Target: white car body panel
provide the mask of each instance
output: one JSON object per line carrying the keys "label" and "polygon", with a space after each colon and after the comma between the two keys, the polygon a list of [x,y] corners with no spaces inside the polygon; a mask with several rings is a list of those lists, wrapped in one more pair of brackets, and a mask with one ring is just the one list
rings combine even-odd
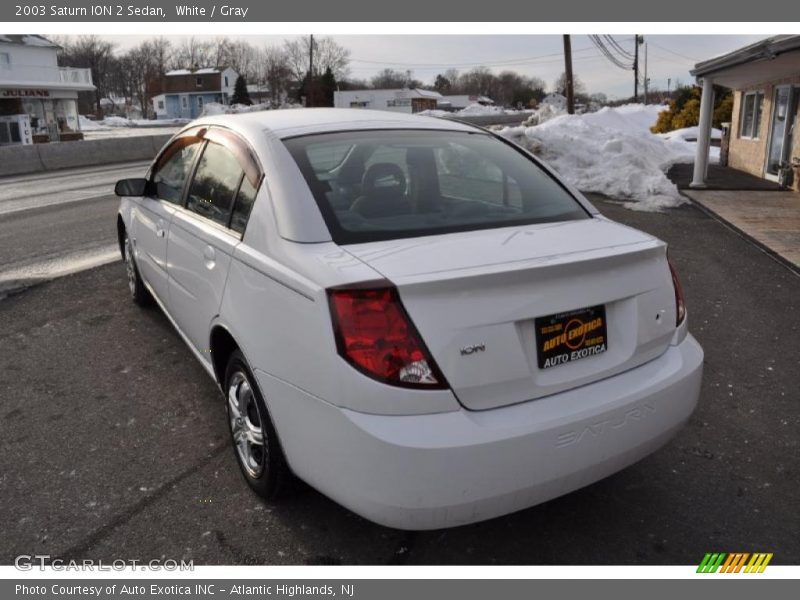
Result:
{"label": "white car body panel", "polygon": [[[674,290],[664,256],[665,245],[651,236],[609,221],[593,219],[569,222],[487,230],[354,245],[344,247],[396,285],[405,306],[460,402],[470,409],[478,410],[535,399],[621,372],[655,358],[665,350],[674,331],[675,317]],[[600,304],[605,305],[609,329],[609,348],[605,353],[544,371],[537,366],[534,318]],[[481,344],[485,351],[462,356],[460,348]]]}
{"label": "white car body panel", "polygon": [[[265,172],[243,237],[182,208],[148,198],[122,198],[119,215],[133,242],[135,258],[146,286],[208,372],[219,380],[211,343],[212,330],[222,328],[232,336],[256,375],[290,467],[302,479],[355,512],[384,525],[409,529],[426,529],[463,524],[509,513],[579,488],[627,466],[664,444],[690,416],[699,398],[703,353],[684,323],[677,327],[675,298],[664,242],[604,218],[577,192],[568,187],[592,218],[568,222],[490,229],[339,246],[334,242],[309,187],[282,140],[290,136],[355,129],[433,129],[475,131],[467,125],[422,117],[341,108],[260,112],[203,119],[188,126],[225,127],[247,142]],[[330,288],[384,281],[395,285],[404,306],[450,386],[446,389],[409,389],[380,383],[356,370],[338,354],[328,298]],[[544,371],[536,366],[533,326],[535,317],[601,304],[607,307],[609,346],[607,352]],[[483,342],[486,352],[464,356],[459,348]]]}
{"label": "white car body panel", "polygon": [[175,320],[191,341],[196,349],[210,358],[209,337],[212,321],[218,316],[232,255],[241,238],[233,232],[222,228],[209,221],[199,219],[183,208],[178,208],[173,215],[168,236],[168,254],[169,292],[167,305]]}

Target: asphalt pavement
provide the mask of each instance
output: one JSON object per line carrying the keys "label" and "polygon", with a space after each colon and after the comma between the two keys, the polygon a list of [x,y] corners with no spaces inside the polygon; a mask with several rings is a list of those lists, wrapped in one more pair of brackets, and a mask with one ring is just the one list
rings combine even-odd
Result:
{"label": "asphalt pavement", "polygon": [[55,172],[0,178],[0,296],[17,291],[45,279],[109,262],[118,255],[115,218],[119,203],[113,192],[114,184],[118,179],[144,175],[148,163],[137,162],[99,167],[72,169]]}
{"label": "asphalt pavement", "polygon": [[[697,564],[706,552],[774,552],[773,564],[800,564],[800,397],[797,375],[800,370],[800,278],[743,238],[690,205],[657,214],[631,211],[614,202],[596,199],[601,210],[611,217],[664,238],[683,282],[691,330],[706,350],[705,374],[700,405],[686,428],[663,449],[626,470],[586,488],[519,513],[473,525],[431,532],[401,532],[371,524],[302,484],[282,504],[268,505],[252,494],[239,473],[228,438],[222,399],[217,389],[158,309],[140,309],[129,301],[122,263],[109,264],[38,285],[0,301],[0,563],[9,564],[19,554],[44,554],[67,559],[192,559],[197,564]],[[98,200],[85,211],[97,211],[99,228],[107,205]],[[27,224],[19,223],[21,244]],[[0,244],[3,252],[18,238]],[[95,236],[89,224],[83,236]]]}

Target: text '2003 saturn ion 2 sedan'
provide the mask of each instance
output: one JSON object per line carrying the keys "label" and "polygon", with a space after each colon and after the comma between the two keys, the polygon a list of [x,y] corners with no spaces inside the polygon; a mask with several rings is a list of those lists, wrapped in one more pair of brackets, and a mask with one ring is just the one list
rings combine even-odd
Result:
{"label": "text '2003 saturn ion 2 sedan'", "polygon": [[350,109],[305,109],[210,117],[189,124],[162,149],[144,178],[119,181],[118,233],[132,295],[137,304],[155,300],[223,392],[236,459],[248,484],[265,498],[275,498],[294,475],[353,511],[380,524],[405,529],[430,529],[474,522],[519,510],[582,487],[632,464],[664,444],[689,418],[699,398],[704,353],[688,331],[682,292],[662,241],[607,219],[539,160],[505,139],[465,124],[426,117]]}

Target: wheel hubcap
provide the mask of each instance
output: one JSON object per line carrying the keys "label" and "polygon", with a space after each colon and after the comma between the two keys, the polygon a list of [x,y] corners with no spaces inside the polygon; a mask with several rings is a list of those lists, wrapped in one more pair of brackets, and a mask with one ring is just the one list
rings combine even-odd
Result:
{"label": "wheel hubcap", "polygon": [[132,295],[134,295],[136,290],[136,274],[131,244],[130,240],[126,235],[125,242],[125,260],[129,289]]}
{"label": "wheel hubcap", "polygon": [[231,377],[227,392],[227,407],[232,435],[239,461],[250,476],[257,479],[263,472],[267,452],[265,442],[262,420],[251,385],[244,373],[238,371]]}

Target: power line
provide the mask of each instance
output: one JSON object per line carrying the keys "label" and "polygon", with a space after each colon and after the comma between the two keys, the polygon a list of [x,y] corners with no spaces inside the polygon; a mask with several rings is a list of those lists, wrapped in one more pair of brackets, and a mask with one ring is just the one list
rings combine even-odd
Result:
{"label": "power line", "polygon": [[[518,63],[511,65],[504,63],[490,65],[484,62],[479,62],[460,65],[460,68],[465,69],[470,67],[491,66],[521,66],[525,64],[532,64],[538,66],[542,66],[552,64],[563,63],[563,55],[559,58],[551,59],[528,63]],[[604,57],[598,54],[574,58],[572,62],[598,60],[606,60]],[[441,70],[445,65],[439,65],[441,66],[414,67],[414,71],[424,72]],[[360,67],[350,67],[350,71],[371,72],[375,72],[375,67],[368,67],[364,66]],[[406,63],[398,63],[403,66],[406,66]],[[377,63],[382,65],[387,63]],[[595,50],[593,47],[589,50]],[[446,65],[450,67],[453,65]]]}
{"label": "power line", "polygon": [[[537,62],[543,59],[548,59],[554,57],[558,57],[558,61],[562,60],[563,56],[563,52],[554,53],[530,57],[518,58],[501,61],[491,61],[460,63],[415,63],[403,62],[381,61],[353,58],[350,59],[351,62],[392,66],[419,67],[444,68],[463,68],[473,66],[501,66],[531,63]],[[589,52],[594,50],[593,46],[576,50],[573,50],[573,54],[580,52]],[[546,60],[542,62],[550,62]]]}
{"label": "power line", "polygon": [[656,43],[652,42],[652,40],[648,39],[648,43],[660,49],[695,63],[700,62],[700,60],[696,58],[693,58],[672,50],[661,45]]}
{"label": "power line", "polygon": [[599,51],[601,52],[603,56],[616,66],[624,70],[630,70],[634,65],[622,61],[612,50],[607,47],[599,35],[589,35],[588,37]]}
{"label": "power line", "polygon": [[621,55],[631,59],[635,58],[633,54],[624,49],[612,36],[608,35],[603,36]]}

